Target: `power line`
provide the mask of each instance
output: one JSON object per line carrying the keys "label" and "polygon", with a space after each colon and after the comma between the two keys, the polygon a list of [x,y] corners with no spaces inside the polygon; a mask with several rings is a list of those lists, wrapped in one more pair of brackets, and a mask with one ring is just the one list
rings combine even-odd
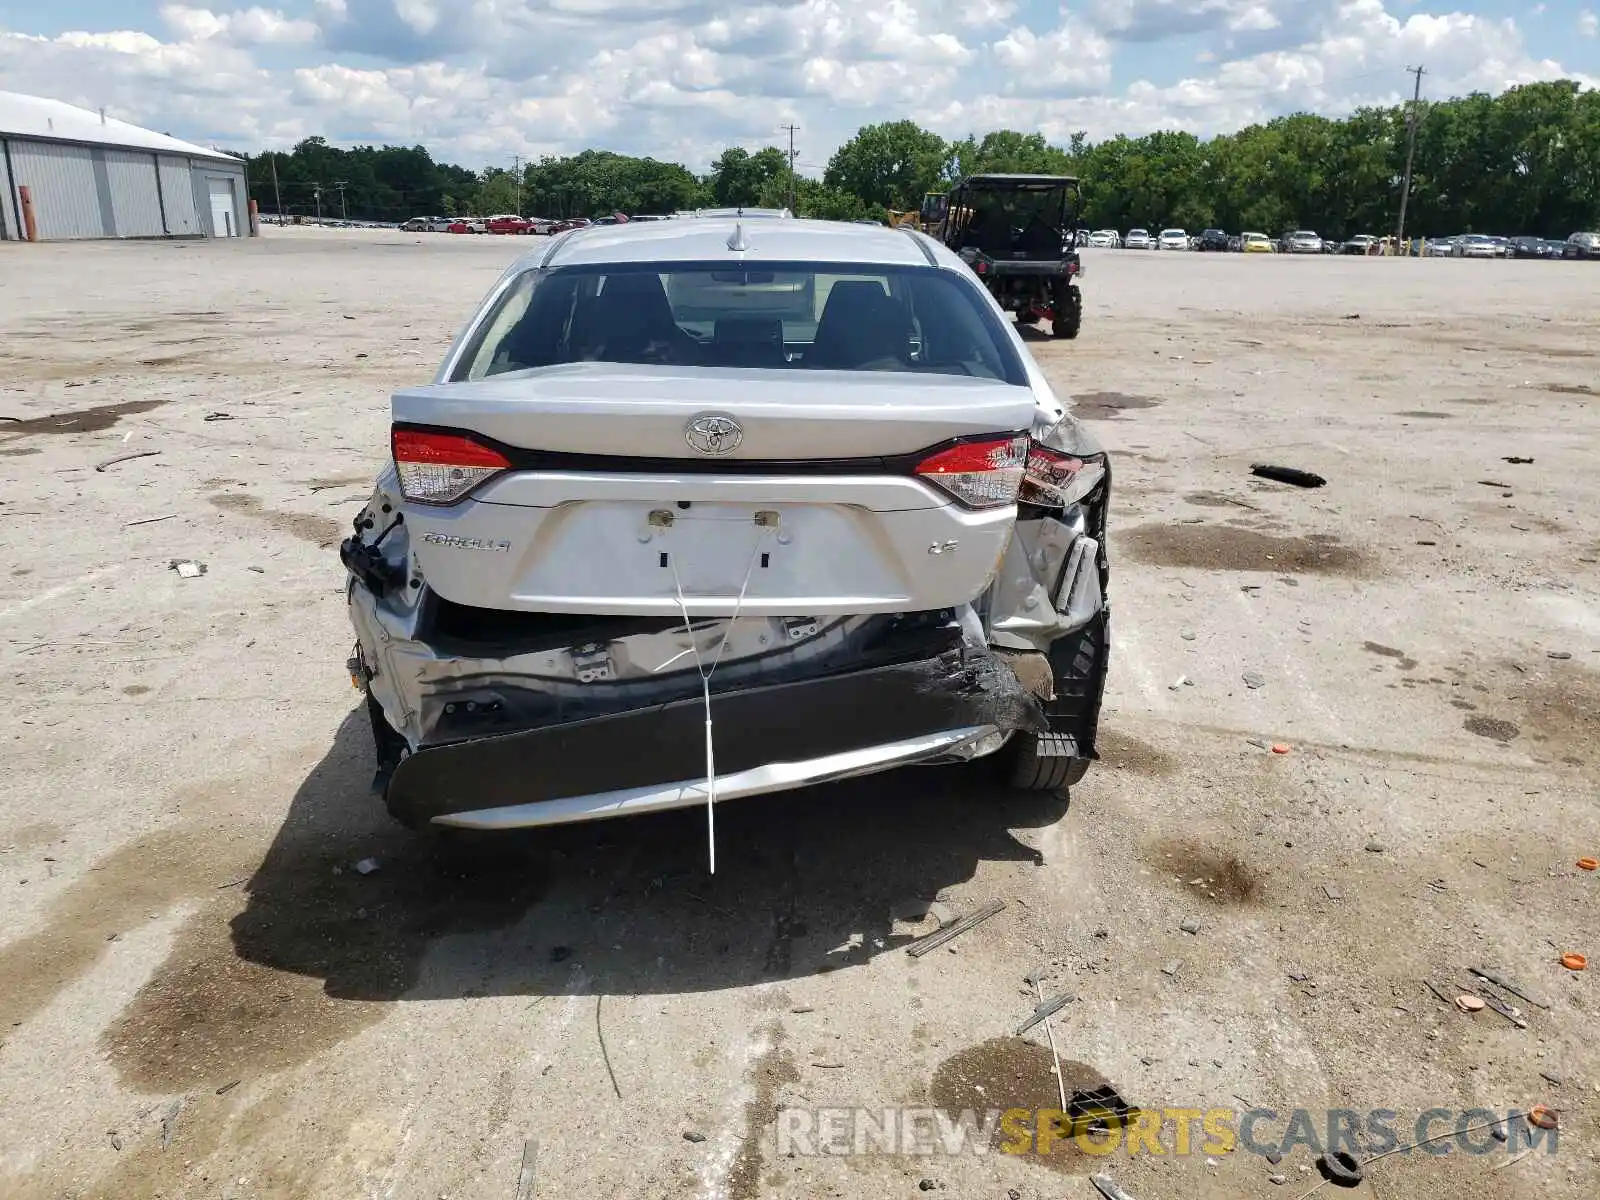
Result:
{"label": "power line", "polygon": [[1408,131],[1407,144],[1407,153],[1398,218],[1395,253],[1399,253],[1404,241],[1406,214],[1412,178],[1422,78],[1426,72],[1422,65],[1405,68],[1415,76],[1414,96],[1407,118]]}
{"label": "power line", "polygon": [[348,220],[345,196],[345,191],[348,181],[342,180],[335,180],[333,185],[337,190],[339,195],[341,211],[341,220]]}

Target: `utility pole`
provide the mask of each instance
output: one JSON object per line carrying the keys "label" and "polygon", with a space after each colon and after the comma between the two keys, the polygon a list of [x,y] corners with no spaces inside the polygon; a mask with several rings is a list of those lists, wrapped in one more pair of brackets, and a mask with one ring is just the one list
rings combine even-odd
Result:
{"label": "utility pole", "polygon": [[523,176],[522,171],[522,161],[520,155],[513,155],[513,166],[516,182],[516,215],[521,218]]}
{"label": "utility pole", "polygon": [[316,221],[320,226],[321,220],[321,209],[320,205],[322,192],[322,185],[318,182],[313,184],[313,189],[315,204],[315,217]]}
{"label": "utility pole", "polygon": [[794,143],[794,136],[799,127],[793,123],[780,127],[787,131],[789,138],[789,147],[787,156],[789,176],[788,181],[788,199],[787,206],[792,214],[796,205],[796,183],[794,166],[797,153]]}
{"label": "utility pole", "polygon": [[269,152],[269,161],[271,165],[275,202],[279,225],[283,225],[283,211],[281,201],[281,195],[276,167],[276,152]]}
{"label": "utility pole", "polygon": [[1406,68],[1409,73],[1413,73],[1415,77],[1414,97],[1407,118],[1408,129],[1406,162],[1403,180],[1396,237],[1396,254],[1400,254],[1404,239],[1406,214],[1411,184],[1417,131],[1421,83],[1426,69],[1422,65]]}
{"label": "utility pole", "polygon": [[340,180],[336,180],[333,185],[337,190],[339,195],[341,211],[341,220],[347,220],[347,211],[345,197],[345,191],[348,181]]}

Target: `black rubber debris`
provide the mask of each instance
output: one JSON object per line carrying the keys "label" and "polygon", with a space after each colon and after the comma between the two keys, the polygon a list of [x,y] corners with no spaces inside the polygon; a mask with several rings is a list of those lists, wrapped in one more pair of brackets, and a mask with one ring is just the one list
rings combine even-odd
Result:
{"label": "black rubber debris", "polygon": [[1326,485],[1327,480],[1322,476],[1295,468],[1266,464],[1252,464],[1251,473],[1256,476],[1305,488],[1318,488]]}
{"label": "black rubber debris", "polygon": [[1324,1179],[1337,1187],[1352,1189],[1360,1185],[1363,1179],[1362,1167],[1353,1155],[1345,1151],[1338,1151],[1330,1155],[1324,1155],[1317,1158],[1315,1165]]}

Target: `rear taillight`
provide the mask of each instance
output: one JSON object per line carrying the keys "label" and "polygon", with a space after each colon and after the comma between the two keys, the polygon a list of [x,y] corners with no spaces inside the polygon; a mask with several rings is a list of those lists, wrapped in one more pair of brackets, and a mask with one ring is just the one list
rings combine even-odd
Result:
{"label": "rear taillight", "polygon": [[1023,435],[964,442],[940,451],[921,462],[914,470],[919,477],[937,486],[970,508],[988,508],[1014,504],[1022,479],[1030,439]]}
{"label": "rear taillight", "polygon": [[512,465],[504,455],[464,434],[398,429],[392,430],[392,451],[403,495],[408,501],[438,505],[448,505],[460,500],[483,482]]}
{"label": "rear taillight", "polygon": [[1107,474],[1104,455],[1078,457],[1033,442],[1027,454],[1026,466],[1018,497],[1021,502],[1050,507],[1064,507],[1081,501],[1097,487]]}

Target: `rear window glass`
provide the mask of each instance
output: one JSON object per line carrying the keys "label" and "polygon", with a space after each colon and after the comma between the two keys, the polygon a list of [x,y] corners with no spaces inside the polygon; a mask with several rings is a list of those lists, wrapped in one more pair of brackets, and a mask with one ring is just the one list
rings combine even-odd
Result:
{"label": "rear window glass", "polygon": [[1023,383],[1026,378],[998,320],[976,288],[946,272],[934,269],[839,266],[672,264],[664,270],[633,266],[591,267],[525,272],[508,289],[464,356],[455,378],[468,380],[579,361],[684,366],[942,373]]}

